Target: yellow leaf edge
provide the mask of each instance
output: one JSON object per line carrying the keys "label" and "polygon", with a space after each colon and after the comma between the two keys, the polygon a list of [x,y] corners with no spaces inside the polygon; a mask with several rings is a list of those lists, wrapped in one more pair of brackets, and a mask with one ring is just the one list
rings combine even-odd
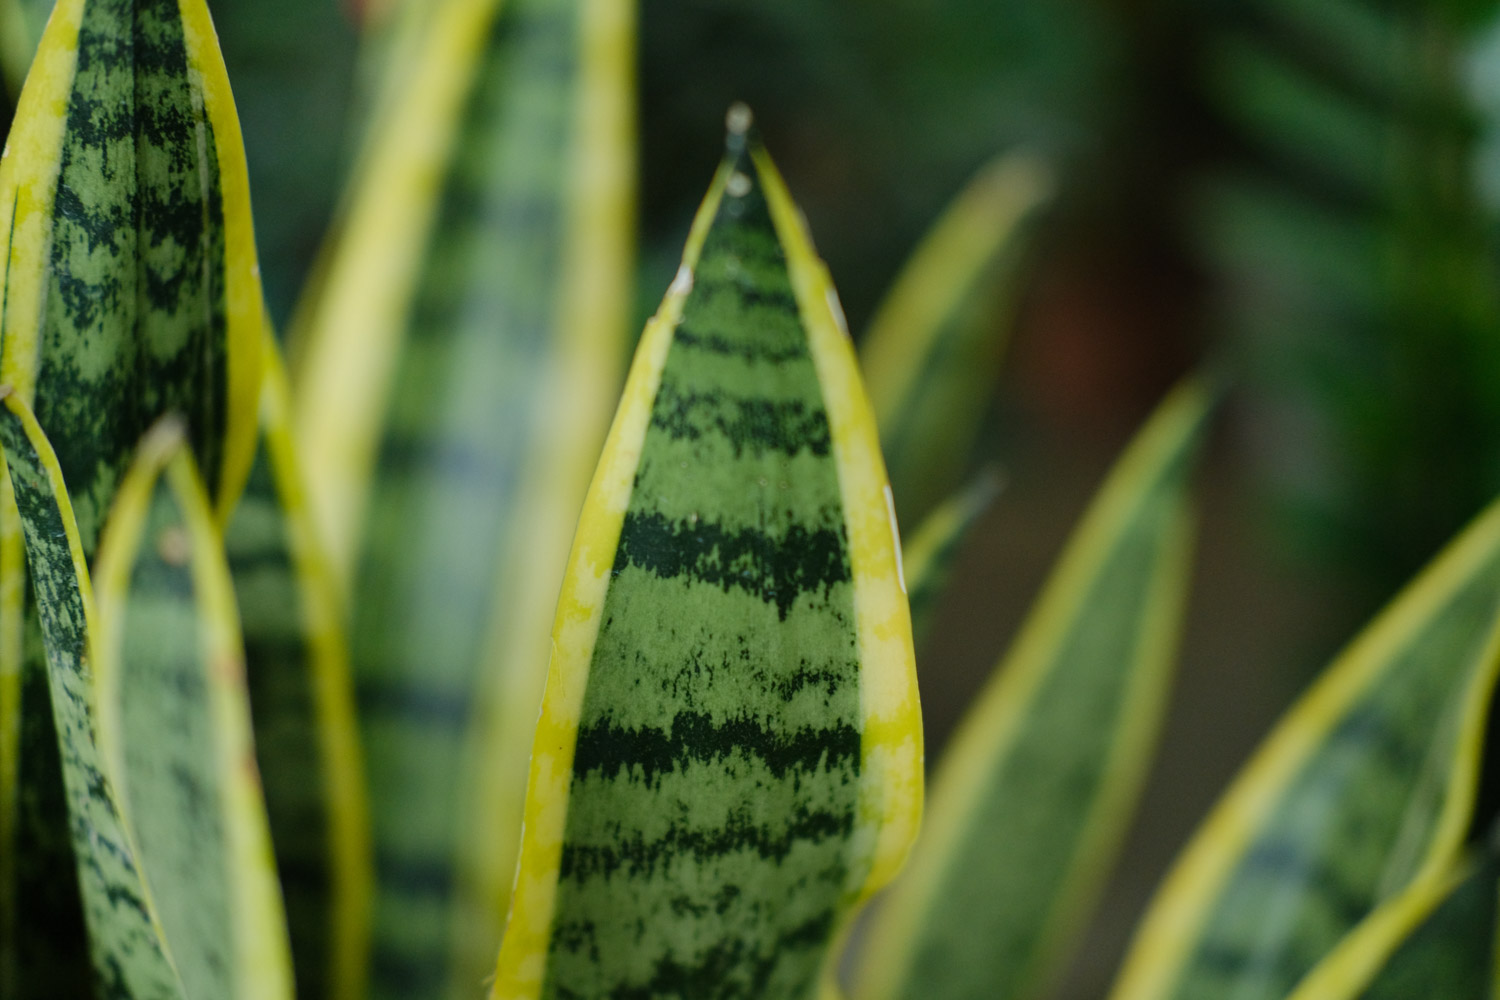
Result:
{"label": "yellow leaf edge", "polygon": [[[1014,743],[1026,712],[1072,623],[1086,611],[1087,584],[1112,551],[1112,544],[1167,470],[1199,436],[1213,405],[1213,393],[1205,379],[1193,376],[1172,391],[1122,454],[1075,530],[1014,641],[957,730],[937,767],[927,823],[908,869],[874,919],[858,978],[860,996],[886,997],[906,978],[923,916],[942,903],[936,890],[996,763]],[[1110,757],[1129,764],[1111,775],[1094,806],[1065,885],[1040,917],[1049,924],[1032,964],[1042,974],[1075,928],[1073,919],[1097,884],[1146,775],[1150,748],[1159,729],[1185,611],[1194,520],[1185,507],[1166,537],[1150,583],[1149,614],[1135,650],[1125,714],[1131,721],[1114,736]]]}
{"label": "yellow leaf edge", "polygon": [[[1172,867],[1139,926],[1109,1000],[1145,1000],[1165,995],[1181,973],[1209,906],[1235,867],[1263,815],[1300,766],[1362,694],[1383,675],[1394,654],[1453,593],[1500,551],[1500,504],[1488,507],[1361,632],[1281,719],[1200,826]],[[1492,627],[1481,655],[1482,668],[1472,671],[1443,804],[1425,855],[1408,885],[1431,882],[1449,868],[1460,850],[1477,791],[1484,729],[1490,698],[1500,671],[1500,627]]]}
{"label": "yellow leaf edge", "polygon": [[[130,469],[122,480],[100,543],[94,576],[98,629],[94,665],[99,737],[107,765],[120,782],[124,777],[123,736],[118,710],[124,620],[129,612],[131,574],[142,544],[149,507],[159,481],[165,479],[183,521],[200,622],[200,645],[225,790],[221,806],[229,863],[227,882],[231,887],[232,947],[240,975],[237,996],[256,1000],[292,997],[292,964],[284,910],[254,752],[250,711],[245,688],[243,645],[236,601],[216,519],[206,488],[190,454],[181,423],[167,417],[147,434]],[[126,828],[132,827],[128,803],[121,803]]]}

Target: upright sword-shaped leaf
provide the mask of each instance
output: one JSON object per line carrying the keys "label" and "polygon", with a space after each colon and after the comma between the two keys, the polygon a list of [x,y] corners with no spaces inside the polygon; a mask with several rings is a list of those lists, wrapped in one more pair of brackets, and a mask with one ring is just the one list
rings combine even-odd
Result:
{"label": "upright sword-shaped leaf", "polygon": [[1114,1000],[1186,1000],[1230,995],[1247,1000],[1284,997],[1358,922],[1406,888],[1439,877],[1454,865],[1474,816],[1483,740],[1500,659],[1500,509],[1493,504],[1381,613],[1284,717],[1190,842],[1147,913],[1113,994]]}
{"label": "upright sword-shaped leaf", "polygon": [[890,878],[905,856],[920,813],[922,748],[907,606],[899,575],[896,532],[876,434],[832,284],[770,159],[746,135],[749,113],[731,111],[730,149],[693,227],[681,271],[644,335],[579,524],[557,614],[545,701],[534,744],[521,861],[492,997],[500,999],[579,996],[812,997],[836,935],[859,900]]}
{"label": "upright sword-shaped leaf", "polygon": [[1188,481],[1209,408],[1209,393],[1194,380],[1173,393],[1132,443],[1085,516],[1008,655],[959,729],[940,764],[927,823],[907,871],[883,906],[872,929],[860,980],[862,997],[882,1000],[1015,1000],[1043,995],[1096,898],[1134,810],[1166,704],[1188,589],[1191,518],[1187,502]]}
{"label": "upright sword-shaped leaf", "polygon": [[1050,196],[1053,181],[1047,168],[1033,155],[1012,152],[989,163],[946,210],[909,259],[871,323],[860,352],[902,518],[922,516],[958,486],[1002,357],[1026,246],[1038,211]]}
{"label": "upright sword-shaped leaf", "polygon": [[[232,507],[249,468],[253,445],[261,309],[243,151],[224,69],[203,0],[65,0],[55,7],[26,82],[0,170],[0,379],[34,409],[57,454],[69,490],[84,557],[92,556],[102,517],[140,436],[164,412],[182,413],[221,521]],[[0,979],[27,962],[51,976],[85,967],[67,948],[80,946],[76,891],[59,874],[70,868],[61,802],[48,799],[57,781],[56,740],[52,734],[36,610],[29,608],[20,550],[21,526],[13,505],[0,514],[0,761],[0,835],[14,843],[0,848],[15,864],[0,867],[0,953]],[[18,896],[29,901],[26,921],[5,920]]]}
{"label": "upright sword-shaped leaf", "polygon": [[170,420],[148,434],[136,462],[119,487],[96,562],[98,639],[94,642],[98,738],[118,790],[165,947],[179,979],[182,997],[236,1000],[292,1000],[293,982],[285,919],[251,733],[242,643],[231,580],[206,492],[182,440],[180,425]]}
{"label": "upright sword-shaped leaf", "polygon": [[366,787],[356,725],[347,640],[337,581],[317,539],[290,425],[290,393],[274,339],[267,329],[261,411],[261,446],[245,495],[224,535],[242,620],[248,685],[269,816],[287,910],[299,997],[362,1000],[366,992],[370,901],[373,882]]}
{"label": "upright sword-shaped leaf", "polygon": [[626,0],[450,0],[431,13],[405,93],[385,112],[322,297],[311,309],[297,398],[311,491],[334,537],[333,556],[352,593],[352,650],[370,780],[377,878],[372,987],[378,996],[470,996],[493,967],[515,864],[529,745],[545,675],[547,636],[570,536],[605,429],[625,358],[631,170],[629,148],[633,5]]}

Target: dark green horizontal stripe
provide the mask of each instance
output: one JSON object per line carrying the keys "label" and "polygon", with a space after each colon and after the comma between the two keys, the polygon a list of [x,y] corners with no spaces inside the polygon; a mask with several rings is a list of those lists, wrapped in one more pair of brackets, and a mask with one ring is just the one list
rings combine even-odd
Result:
{"label": "dark green horizontal stripe", "polygon": [[378,461],[379,476],[399,482],[426,481],[440,478],[449,487],[460,484],[471,490],[488,493],[509,485],[514,476],[501,457],[490,451],[459,440],[425,437],[411,428],[402,427],[392,424],[382,441]]}
{"label": "dark green horizontal stripe", "polygon": [[[710,272],[695,280],[694,291],[708,298],[721,294],[733,295],[742,309],[762,309],[789,316],[797,316],[799,307],[789,285],[777,287],[757,287],[741,277],[728,277]],[[769,254],[751,250],[746,253],[746,247],[754,245],[747,242],[736,246],[736,258],[776,267],[785,266],[780,253]],[[806,356],[806,348],[803,344],[802,356]],[[727,248],[717,248],[721,253]]]}
{"label": "dark green horizontal stripe", "polygon": [[733,532],[703,518],[694,523],[669,519],[660,513],[644,513],[632,510],[624,520],[613,571],[618,574],[631,565],[665,579],[683,578],[719,586],[727,592],[732,586],[776,606],[783,621],[794,602],[804,593],[825,593],[834,585],[851,581],[842,528],[809,530],[794,524],[781,539],[751,528]]}
{"label": "dark green horizontal stripe", "polygon": [[396,892],[407,896],[446,899],[452,894],[454,882],[451,864],[445,858],[401,856],[391,845],[384,845],[375,852],[374,864],[377,876],[383,891]]}
{"label": "dark green horizontal stripe", "polygon": [[705,830],[674,824],[661,837],[648,842],[640,835],[603,846],[591,846],[569,843],[563,847],[559,872],[559,878],[611,877],[623,868],[628,877],[655,877],[658,863],[669,863],[675,858],[686,855],[700,861],[721,857],[732,852],[753,851],[763,860],[778,862],[784,860],[796,844],[848,836],[852,830],[853,818],[849,812],[805,808],[790,824],[779,824],[774,830],[763,824],[741,818],[720,829]]}
{"label": "dark green horizontal stripe", "polygon": [[1318,846],[1299,841],[1276,839],[1257,843],[1246,856],[1240,870],[1240,877],[1258,888],[1268,882],[1288,883],[1313,892],[1318,900],[1337,914],[1338,918],[1349,926],[1364,918],[1375,902],[1370,893],[1346,884],[1333,860],[1318,851]]}
{"label": "dark green horizontal stripe", "polygon": [[674,332],[673,347],[684,346],[691,349],[726,357],[734,357],[751,363],[760,362],[775,365],[808,358],[805,342],[793,341],[776,348],[768,343],[756,340],[730,339],[713,332],[703,332],[692,329],[685,320]]}
{"label": "dark green horizontal stripe", "polygon": [[651,426],[678,440],[698,440],[708,433],[716,432],[730,443],[737,458],[749,452],[759,456],[770,450],[790,457],[805,449],[818,457],[827,457],[831,442],[826,412],[819,406],[810,407],[802,399],[779,400],[740,397],[717,390],[698,392],[679,386],[675,380],[664,376],[653,405]]}
{"label": "dark green horizontal stripe", "polygon": [[717,723],[707,714],[680,711],[673,719],[669,731],[649,726],[634,728],[618,727],[607,722],[579,728],[573,767],[575,778],[586,778],[594,771],[609,779],[640,768],[648,785],[654,784],[658,775],[672,772],[682,763],[718,764],[742,754],[763,763],[779,781],[793,771],[813,772],[857,768],[861,747],[860,730],[846,724],[835,724],[822,729],[803,728],[789,734],[775,732],[753,718],[740,718]]}
{"label": "dark green horizontal stripe", "polygon": [[[620,984],[603,994],[584,994],[557,983],[552,984],[556,1000],[662,1000],[667,997],[697,1000],[765,1000],[776,968],[793,953],[822,948],[832,931],[835,913],[827,909],[807,921],[778,934],[768,952],[754,952],[748,939],[728,939],[715,943],[695,962],[682,962],[668,955],[655,961],[651,978],[641,984]],[[589,947],[592,929],[587,923],[559,926],[554,933],[558,944],[573,951]]]}
{"label": "dark green horizontal stripe", "polygon": [[356,697],[361,718],[367,721],[377,717],[392,718],[457,730],[467,726],[470,713],[469,700],[466,696],[439,691],[413,683],[386,682],[366,679],[358,683]]}

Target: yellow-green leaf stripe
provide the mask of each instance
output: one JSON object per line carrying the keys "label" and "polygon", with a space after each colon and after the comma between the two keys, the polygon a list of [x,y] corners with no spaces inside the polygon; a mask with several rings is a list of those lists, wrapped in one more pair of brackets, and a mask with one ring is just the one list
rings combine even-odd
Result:
{"label": "yellow-green leaf stripe", "polygon": [[731,112],[730,151],[695,222],[681,270],[643,338],[582,515],[558,606],[545,699],[534,742],[520,868],[492,995],[498,999],[583,996],[810,997],[818,987],[830,947],[857,901],[890,878],[908,850],[920,812],[922,749],[907,607],[897,567],[894,519],[873,421],[831,282],[770,159],[746,138],[748,111]]}
{"label": "yellow-green leaf stripe", "polygon": [[257,747],[289,923],[299,996],[360,1000],[366,995],[370,908],[373,878],[365,775],[358,740],[347,640],[336,578],[317,540],[290,424],[290,392],[273,335],[266,330],[261,446],[245,494],[226,532],[225,546],[239,602]]}
{"label": "yellow-green leaf stripe", "polygon": [[1490,507],[1375,619],[1285,716],[1204,823],[1174,867],[1144,919],[1114,992],[1114,1000],[1185,1000],[1230,992],[1247,1000],[1284,997],[1361,919],[1407,886],[1436,877],[1453,864],[1472,819],[1483,735],[1500,656],[1500,504]]}
{"label": "yellow-green leaf stripe", "polygon": [[944,212],[901,271],[866,333],[860,353],[902,517],[920,516],[957,487],[998,370],[1030,221],[1050,197],[1053,182],[1049,169],[1032,154],[1014,153],[1001,156],[986,166]]}
{"label": "yellow-green leaf stripe", "polygon": [[[157,1000],[183,997],[178,976],[167,954],[135,846],[122,817],[120,792],[106,754],[96,740],[98,712],[93,670],[96,629],[93,593],[82,545],[58,461],[46,437],[20,395],[0,385],[0,437],[26,539],[28,562],[46,648],[48,684],[60,753],[67,814],[94,972],[102,995],[129,1000]],[[20,984],[24,995],[45,996],[50,978],[68,969],[33,969],[43,982]]]}
{"label": "yellow-green leaf stripe", "polygon": [[154,428],[118,490],[96,562],[99,629],[95,662],[99,738],[115,781],[184,998],[221,997],[230,1000],[291,1000],[293,980],[284,913],[254,753],[241,638],[233,591],[208,496],[175,421]]}
{"label": "yellow-green leaf stripe", "polygon": [[1191,518],[1187,503],[1188,480],[1209,409],[1209,392],[1195,379],[1172,393],[1126,451],[1082,521],[1019,636],[955,736],[938,769],[929,817],[908,869],[878,913],[860,978],[862,999],[1005,1000],[1041,995],[1093,903],[1133,812],[1164,710],[1188,591]]}

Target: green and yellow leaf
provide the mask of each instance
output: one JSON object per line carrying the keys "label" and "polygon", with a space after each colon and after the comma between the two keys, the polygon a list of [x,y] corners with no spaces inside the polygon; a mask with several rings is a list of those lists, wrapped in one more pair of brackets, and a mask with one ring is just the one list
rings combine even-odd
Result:
{"label": "green and yellow leaf", "polygon": [[936,777],[929,818],[906,872],[876,917],[860,977],[861,996],[873,1000],[1010,1000],[1041,995],[1086,919],[1133,813],[1165,707],[1188,588],[1191,523],[1187,495],[1189,477],[1209,409],[1209,393],[1194,380],[1169,396],[1120,461],[1081,523],[1011,650],[952,740]]}
{"label": "green and yellow leaf", "polygon": [[[106,995],[124,998],[175,998],[183,995],[145,886],[144,872],[122,815],[120,790],[104,750],[96,741],[98,715],[91,646],[97,633],[92,588],[72,507],[53,448],[19,395],[0,386],[0,439],[24,530],[31,579],[46,647],[46,670],[65,793],[67,824],[77,861],[77,885],[87,926],[91,965]],[[21,966],[44,980],[19,982],[19,996],[46,996],[71,969]],[[31,897],[22,897],[22,923],[52,914],[30,912]]]}
{"label": "green and yellow leaf", "polygon": [[[0,380],[35,411],[61,462],[85,558],[92,555],[104,512],[143,432],[162,414],[174,410],[188,417],[190,441],[209,479],[221,522],[232,507],[249,467],[253,442],[261,314],[244,157],[227,80],[203,0],[63,0],[50,17],[20,99],[0,171]],[[0,854],[7,858],[0,883],[0,977],[19,962],[68,973],[85,965],[63,948],[81,943],[78,887],[65,885],[61,873],[72,870],[59,776],[37,610],[29,605],[18,514],[9,504],[0,510],[0,753]],[[27,900],[27,919],[13,921],[17,897]]]}
{"label": "green and yellow leaf", "polygon": [[694,223],[681,270],[642,340],[579,524],[557,613],[546,693],[533,747],[521,860],[492,996],[497,1000],[565,996],[813,996],[837,936],[860,900],[895,874],[915,833],[921,804],[922,742],[907,606],[897,565],[894,519],[875,428],[832,284],[768,155],[747,137],[748,111],[731,111],[730,150]]}
{"label": "green and yellow leaf", "polygon": [[898,505],[903,518],[921,516],[958,486],[995,380],[1014,306],[1020,267],[1034,218],[1050,198],[1053,182],[1050,171],[1032,154],[1009,154],[989,163],[952,203],[914,252],[873,319],[862,346],[862,360]]}
{"label": "green and yellow leaf", "polygon": [[370,900],[373,884],[365,779],[357,733],[347,640],[333,572],[316,539],[289,423],[290,393],[273,336],[267,330],[265,377],[262,388],[260,449],[243,498],[227,530],[224,543],[238,599],[243,632],[250,700],[271,828],[286,905],[299,997],[362,1000],[367,976]]}
{"label": "green and yellow leaf", "polygon": [[919,643],[928,630],[939,597],[947,584],[954,561],[970,531],[983,514],[987,512],[1002,489],[1002,479],[996,470],[988,469],[973,479],[967,486],[934,509],[923,521],[909,544],[903,546],[903,570],[907,585],[914,635]]}
{"label": "green and yellow leaf", "polygon": [[1194,837],[1160,891],[1141,927],[1113,994],[1114,1000],[1174,1000],[1233,994],[1244,1000],[1283,997],[1361,921],[1408,886],[1429,885],[1454,866],[1472,821],[1486,719],[1500,663],[1500,504],[1484,512],[1345,650],[1277,726]]}
{"label": "green and yellow leaf", "polygon": [[1494,966],[1497,899],[1500,869],[1493,858],[1464,857],[1449,871],[1420,880],[1374,910],[1290,993],[1289,1000],[1405,1000],[1416,997],[1441,997],[1445,1000],[1489,1000]]}
{"label": "green and yellow leaf", "polygon": [[377,881],[372,986],[378,996],[467,995],[492,971],[514,873],[530,742],[545,676],[549,628],[572,531],[621,380],[629,283],[633,5],[621,0],[510,0],[504,5],[452,0],[431,12],[409,86],[383,120],[321,297],[310,310],[296,400],[310,487],[353,607],[352,650],[371,785]]}
{"label": "green and yellow leaf", "polygon": [[184,998],[219,997],[241,1000],[291,1000],[293,981],[285,918],[255,756],[235,596],[209,497],[185,444],[180,423],[166,422],[147,435],[137,461],[120,484],[96,561],[98,613],[94,664],[98,741],[115,784],[163,939]]}

